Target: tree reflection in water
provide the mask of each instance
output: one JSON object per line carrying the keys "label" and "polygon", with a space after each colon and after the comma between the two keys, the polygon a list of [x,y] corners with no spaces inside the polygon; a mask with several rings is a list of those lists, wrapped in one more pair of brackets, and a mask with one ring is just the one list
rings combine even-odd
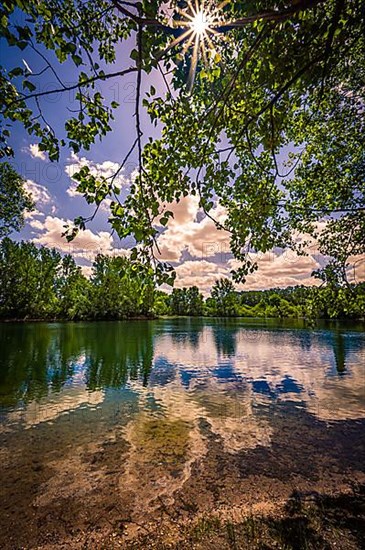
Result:
{"label": "tree reflection in water", "polygon": [[[292,326],[263,321],[261,329],[254,320],[181,318],[175,320],[84,323],[28,324],[4,324],[0,326],[0,403],[5,409],[43,399],[62,391],[76,382],[83,384],[83,391],[92,392],[111,389],[120,389],[131,383],[137,389],[159,386],[159,380],[172,381],[177,375],[181,382],[180,391],[211,391],[215,394],[222,388],[236,397],[250,385],[253,395],[266,395],[268,399],[301,399],[310,409],[313,396],[324,403],[347,396],[357,408],[361,399],[357,379],[361,378],[360,367],[353,373],[350,365],[360,363],[364,353],[364,343],[360,332],[345,331],[336,326],[313,331],[293,322]],[[150,373],[153,368],[157,372],[150,384]],[[219,389],[214,381],[220,381]],[[339,375],[344,379],[340,384]]]}

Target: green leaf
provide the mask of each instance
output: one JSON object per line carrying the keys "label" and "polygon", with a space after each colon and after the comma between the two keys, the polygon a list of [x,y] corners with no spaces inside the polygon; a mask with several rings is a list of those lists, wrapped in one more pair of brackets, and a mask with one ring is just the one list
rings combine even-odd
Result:
{"label": "green leaf", "polygon": [[36,87],[32,82],[25,80],[23,82],[23,89],[27,89],[31,92],[37,89],[36,88]]}
{"label": "green leaf", "polygon": [[139,56],[138,51],[139,50],[133,49],[130,54],[130,58],[135,61],[137,61]]}

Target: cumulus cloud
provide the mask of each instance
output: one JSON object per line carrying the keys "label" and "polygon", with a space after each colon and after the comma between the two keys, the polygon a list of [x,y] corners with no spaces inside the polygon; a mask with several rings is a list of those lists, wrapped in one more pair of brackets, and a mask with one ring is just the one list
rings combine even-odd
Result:
{"label": "cumulus cloud", "polygon": [[[258,290],[275,287],[283,287],[299,285],[315,285],[319,282],[311,276],[312,271],[319,268],[320,264],[312,255],[304,256],[299,256],[291,251],[285,251],[281,253],[270,252],[263,254],[251,254],[252,260],[257,260],[258,265],[258,269],[255,273],[248,275],[245,285],[238,285],[238,289],[243,290]],[[228,261],[229,269],[237,269],[241,264],[236,260],[232,259]]]}
{"label": "cumulus cloud", "polygon": [[[166,261],[179,262],[185,249],[194,258],[205,259],[213,257],[217,254],[229,251],[229,237],[226,231],[217,229],[213,221],[206,216],[199,221],[198,216],[201,211],[199,207],[199,198],[192,196],[181,199],[178,203],[169,204],[167,209],[173,212],[174,218],[170,220],[167,229],[158,237],[158,242],[161,253],[161,259]],[[218,206],[210,212],[213,218],[222,223],[226,214],[222,207]]]}
{"label": "cumulus cloud", "polygon": [[206,261],[207,260],[198,260],[194,261],[186,261],[177,267],[176,270],[177,277],[175,286],[178,288],[193,286],[198,286],[200,290],[204,295],[208,295],[212,286],[213,286],[216,280],[222,277],[229,277],[229,266]]}
{"label": "cumulus cloud", "polygon": [[[270,253],[259,255],[255,258],[254,254],[252,255],[253,259],[257,259],[259,268],[256,272],[248,276],[245,284],[235,284],[236,290],[259,290],[276,287],[283,287],[299,285],[312,285],[319,284],[318,281],[311,276],[312,271],[318,268],[319,264],[315,258],[311,256],[298,256],[292,253],[285,252],[280,254]],[[180,288],[186,286],[198,286],[204,295],[208,295],[216,280],[223,277],[231,278],[230,271],[241,266],[240,262],[234,259],[230,259],[226,262],[220,263],[204,260],[186,261],[176,267],[177,278],[176,283],[176,287]]]}
{"label": "cumulus cloud", "polygon": [[82,193],[81,193],[77,191],[77,187],[78,183],[75,181],[71,181],[70,185],[69,186],[66,191],[66,192],[70,197],[74,197],[78,196],[81,197],[83,196]]}
{"label": "cumulus cloud", "polygon": [[362,255],[350,257],[348,261],[350,265],[347,270],[347,276],[349,281],[354,283],[358,283],[364,281],[365,281],[365,254]]}
{"label": "cumulus cloud", "polygon": [[36,230],[43,230],[44,224],[44,223],[37,219],[31,219],[29,223],[32,228]]}
{"label": "cumulus cloud", "polygon": [[113,250],[113,240],[111,235],[107,232],[102,231],[95,233],[88,229],[81,231],[71,243],[68,243],[66,239],[61,236],[65,229],[64,226],[68,224],[72,224],[71,220],[66,220],[56,217],[47,216],[43,223],[37,223],[36,228],[42,231],[37,237],[33,239],[36,243],[47,246],[56,248],[62,252],[71,253],[80,257],[85,254],[86,259],[89,259],[98,253],[108,254]]}
{"label": "cumulus cloud", "polygon": [[82,268],[81,269],[82,273],[85,277],[90,278],[92,274],[92,266],[86,265],[88,266],[84,265],[80,267]]}
{"label": "cumulus cloud", "polygon": [[48,190],[45,186],[38,184],[28,178],[25,183],[24,187],[27,192],[30,193],[37,207],[40,207],[51,204],[52,201],[51,196]]}
{"label": "cumulus cloud", "polygon": [[[178,263],[182,262],[186,251],[194,261],[185,261],[176,268],[177,274],[177,286],[185,286],[196,285],[200,287],[204,294],[208,294],[217,277],[230,277],[230,271],[238,268],[241,264],[232,257],[229,244],[229,234],[223,230],[219,230],[211,219],[205,215],[201,220],[202,213],[199,207],[199,201],[197,197],[189,196],[176,203],[166,207],[174,213],[174,218],[170,220],[168,226],[158,238],[158,242],[162,260]],[[319,281],[311,277],[311,273],[322,266],[325,259],[319,252],[316,240],[307,235],[298,234],[296,242],[307,242],[307,256],[299,256],[295,252],[288,250],[277,252],[268,252],[264,254],[251,254],[251,259],[258,261],[258,271],[248,276],[245,285],[237,285],[237,289],[254,290],[276,287],[282,287],[298,285],[318,285]],[[365,280],[365,260],[358,258],[355,264],[355,277],[353,276],[353,268],[349,269],[350,279]],[[218,205],[211,212],[213,218],[223,224],[226,216],[226,210]],[[320,232],[325,226],[327,222],[319,222],[317,228]]]}
{"label": "cumulus cloud", "polygon": [[40,150],[38,144],[30,144],[28,150],[29,154],[34,158],[37,158],[43,161],[47,160],[47,158],[45,152]]}
{"label": "cumulus cloud", "polygon": [[25,213],[25,219],[30,220],[37,221],[33,218],[40,217],[44,217],[45,215],[43,211],[50,207],[52,212],[56,206],[52,205],[53,201],[48,189],[44,186],[36,183],[32,180],[29,179],[25,181],[24,188],[26,192],[30,194],[35,204],[35,209],[31,211]]}
{"label": "cumulus cloud", "polygon": [[62,253],[71,253],[75,260],[81,267],[83,272],[86,276],[90,276],[91,272],[91,264],[94,260],[97,254],[103,254],[115,256],[126,256],[131,252],[127,249],[121,248],[115,248],[112,236],[107,232],[104,231],[94,232],[89,229],[80,232],[70,244],[62,234],[65,229],[64,225],[72,225],[72,221],[62,219],[57,217],[47,216],[44,221],[35,220],[31,220],[30,224],[36,231],[36,235],[32,240],[37,244],[57,249]]}
{"label": "cumulus cloud", "polygon": [[[157,239],[161,253],[160,259],[178,264],[176,287],[197,285],[206,296],[214,283],[220,277],[230,277],[230,271],[237,268],[241,264],[232,258],[229,245],[229,234],[223,230],[219,230],[211,219],[205,215],[199,207],[199,198],[192,196],[188,196],[173,204],[165,205],[167,210],[171,210],[174,215]],[[235,285],[238,290],[257,290],[275,287],[283,287],[300,284],[311,285],[320,283],[311,276],[312,271],[319,268],[327,260],[319,254],[317,243],[311,238],[308,247],[309,256],[299,256],[290,251],[272,252],[264,254],[252,254],[253,259],[257,259],[259,268],[255,273],[248,276],[245,285]],[[116,251],[113,246],[113,240],[109,233],[103,231],[95,233],[88,229],[80,233],[72,243],[68,243],[61,235],[64,230],[65,221],[59,218],[48,216],[42,222],[33,218],[43,216],[38,210],[28,216],[31,226],[38,234],[35,241],[48,246],[53,246],[64,252],[72,252],[77,260],[82,263],[92,261],[97,253],[116,254],[127,255],[128,251],[123,249]],[[119,166],[110,160],[98,163],[72,153],[65,170],[71,181],[67,193],[70,197],[81,196],[76,189],[77,183],[72,178],[75,172],[87,164],[92,174],[108,178],[114,175]],[[53,202],[47,188],[28,179],[26,186],[33,196],[38,208],[44,210],[46,206],[52,209]],[[355,259],[355,269],[349,269],[349,279],[359,281],[365,279],[365,257]],[[211,212],[212,217],[221,223],[225,222],[226,210],[218,205]],[[128,184],[135,175],[128,178],[123,172],[117,177],[117,182],[120,187]],[[100,208],[109,213],[110,200],[106,199]],[[307,235],[298,235],[297,241],[307,240]],[[35,157],[39,152],[35,146],[31,146]],[[89,274],[90,266],[83,266],[84,271]],[[320,231],[325,225],[324,221],[318,228]]]}

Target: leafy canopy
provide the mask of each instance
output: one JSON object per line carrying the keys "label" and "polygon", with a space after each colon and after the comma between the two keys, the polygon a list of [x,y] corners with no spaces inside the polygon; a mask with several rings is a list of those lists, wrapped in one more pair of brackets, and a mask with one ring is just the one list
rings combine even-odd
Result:
{"label": "leafy canopy", "polygon": [[[53,90],[41,91],[37,85],[38,75],[23,67],[1,68],[1,114],[11,124],[19,120],[31,135],[38,137],[41,150],[47,151],[51,160],[57,160],[62,146],[74,151],[87,150],[110,130],[117,102],[107,102],[96,88],[97,83],[134,73],[136,77],[135,139],[128,154],[119,161],[121,169],[132,153],[137,153],[139,170],[126,198],[121,201],[114,179],[95,178],[85,166],[77,177],[80,191],[97,207],[105,198],[112,198],[110,224],[121,238],[133,236],[137,245],[131,257],[140,265],[153,263],[158,282],[173,283],[174,273],[169,265],[158,262],[158,236],[173,215],[168,204],[189,195],[198,195],[202,209],[230,239],[232,252],[243,264],[233,275],[238,282],[257,267],[250,252],[265,252],[275,247],[288,247],[302,252],[297,233],[316,233],[319,220],[341,220],[327,225],[327,234],[352,235],[359,244],[356,253],[364,252],[364,243],[359,236],[364,226],[356,221],[356,214],[365,210],[365,86],[365,0],[322,0],[222,2],[220,28],[205,62],[202,56],[197,62],[195,84],[190,94],[185,84],[193,61],[192,49],[176,43],[181,30],[172,26],[172,19],[178,20],[177,8],[187,9],[187,2],[156,0],[130,3],[113,0],[31,2],[26,0],[4,0],[0,14],[1,31],[10,46],[36,52],[44,61],[42,72],[53,72],[60,84]],[[57,135],[43,115],[42,104],[45,94],[68,93],[73,89],[80,107],[66,118],[63,136]],[[153,86],[146,97],[141,98],[141,78],[159,69],[166,84],[166,91],[158,95]],[[142,138],[141,109],[146,109],[152,121],[161,128],[161,137],[155,140]],[[68,86],[56,75],[54,57],[59,63],[72,62],[77,82]],[[8,129],[5,125],[0,139],[4,156],[12,153]],[[135,47],[128,58],[118,59],[118,51],[128,49],[120,45],[128,39],[135,39]],[[88,221],[80,216],[68,234],[70,240]],[[224,220],[214,218],[217,204],[225,208]],[[15,23],[20,9],[23,15],[22,24]],[[334,260],[343,265],[342,257]]]}

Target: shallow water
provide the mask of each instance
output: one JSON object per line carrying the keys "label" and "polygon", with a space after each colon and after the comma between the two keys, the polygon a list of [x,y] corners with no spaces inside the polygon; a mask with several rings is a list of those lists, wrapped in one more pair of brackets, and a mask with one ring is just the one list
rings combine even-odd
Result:
{"label": "shallow water", "polygon": [[[209,510],[268,502],[285,495],[295,487],[333,489],[342,484],[363,478],[365,408],[365,337],[363,324],[322,323],[312,330],[295,321],[192,319],[182,318],[151,321],[0,325],[0,434],[2,470],[1,491],[4,504],[1,527],[4,547],[22,544],[22,537],[34,537],[34,544],[45,545],[49,532],[55,540],[73,539],[75,524],[81,530],[107,529],[114,521],[116,502],[126,515],[139,525],[145,520],[153,521],[162,505],[177,509],[188,497],[197,510]],[[22,534],[13,532],[13,520],[24,521]],[[109,506],[106,523],[100,520],[100,509]],[[88,512],[82,511],[89,498]]]}

